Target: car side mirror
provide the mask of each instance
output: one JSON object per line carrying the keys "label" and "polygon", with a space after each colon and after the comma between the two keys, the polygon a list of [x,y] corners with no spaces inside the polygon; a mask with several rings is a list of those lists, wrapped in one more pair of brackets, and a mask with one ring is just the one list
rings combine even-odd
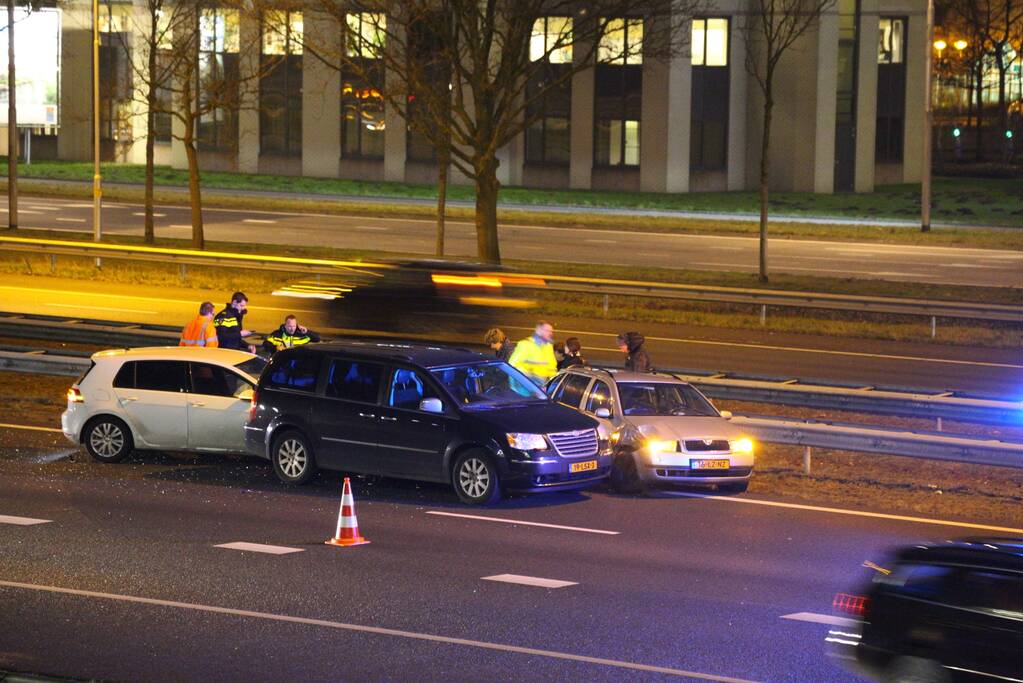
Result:
{"label": "car side mirror", "polygon": [[246,402],[251,402],[254,395],[253,389],[246,389],[237,395],[238,400]]}
{"label": "car side mirror", "polygon": [[419,409],[424,412],[430,413],[441,414],[444,412],[443,404],[440,399],[434,398],[426,398],[421,401],[419,405]]}
{"label": "car side mirror", "polygon": [[721,417],[727,420],[730,420],[733,416],[732,411],[723,410],[719,412]]}
{"label": "car side mirror", "polygon": [[595,414],[596,417],[604,419],[611,419],[611,412],[607,407],[596,408]]}

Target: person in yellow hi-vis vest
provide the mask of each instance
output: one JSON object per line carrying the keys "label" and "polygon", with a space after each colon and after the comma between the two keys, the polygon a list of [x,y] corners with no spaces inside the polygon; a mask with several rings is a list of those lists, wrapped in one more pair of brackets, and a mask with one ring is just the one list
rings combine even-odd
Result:
{"label": "person in yellow hi-vis vest", "polygon": [[179,342],[179,346],[214,348],[219,346],[216,330],[213,319],[215,309],[213,303],[208,301],[201,304],[198,316],[189,323],[183,330]]}
{"label": "person in yellow hi-vis vest", "polygon": [[554,334],[553,326],[545,321],[540,321],[536,326],[533,335],[518,342],[508,362],[514,367],[522,372],[537,384],[541,386],[557,374],[557,363],[552,342]]}

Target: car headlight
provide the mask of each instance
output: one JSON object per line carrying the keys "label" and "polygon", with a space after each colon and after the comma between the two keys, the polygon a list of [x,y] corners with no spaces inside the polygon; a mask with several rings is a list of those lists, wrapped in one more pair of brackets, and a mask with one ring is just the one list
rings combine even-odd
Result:
{"label": "car headlight", "polygon": [[507,433],[507,437],[509,445],[514,448],[525,451],[542,450],[548,450],[548,445],[544,436],[540,434],[526,433]]}
{"label": "car headlight", "polygon": [[738,439],[729,441],[729,446],[732,453],[751,454],[754,447],[753,442],[750,438],[745,437]]}
{"label": "car headlight", "polygon": [[668,452],[676,452],[678,447],[676,440],[646,439],[645,444],[648,451],[652,454],[658,454]]}

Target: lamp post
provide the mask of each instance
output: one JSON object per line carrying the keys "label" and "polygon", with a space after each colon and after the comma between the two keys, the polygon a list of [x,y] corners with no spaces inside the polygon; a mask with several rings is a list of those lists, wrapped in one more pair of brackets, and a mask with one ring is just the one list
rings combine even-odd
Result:
{"label": "lamp post", "polygon": [[8,122],[8,196],[9,200],[8,215],[9,220],[8,227],[13,230],[18,227],[18,206],[17,173],[18,145],[16,101],[16,70],[14,32],[15,17],[14,6],[15,0],[8,0],[7,14],[8,24]]}
{"label": "lamp post", "polygon": [[925,91],[924,96],[925,114],[923,148],[921,194],[921,232],[930,232],[931,223],[932,137],[933,133],[932,76],[932,57],[930,53],[934,40],[934,0],[928,0],[926,20],[926,29],[927,35],[926,46],[927,52],[925,62]]}
{"label": "lamp post", "polygon": [[[93,29],[93,149],[94,161],[93,192],[93,213],[92,211],[94,241],[100,241],[102,236],[101,215],[101,185],[100,162],[100,108],[99,71],[99,49],[100,45],[99,28],[99,7],[98,0],[93,0],[92,7]],[[100,266],[101,262],[97,257],[95,265]]]}

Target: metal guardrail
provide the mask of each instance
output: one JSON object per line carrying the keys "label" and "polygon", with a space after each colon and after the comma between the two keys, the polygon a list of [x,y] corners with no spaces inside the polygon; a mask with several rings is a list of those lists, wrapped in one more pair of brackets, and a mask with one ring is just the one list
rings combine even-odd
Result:
{"label": "metal guardrail", "polygon": [[[1023,323],[1023,306],[950,301],[738,288],[591,278],[543,274],[495,273],[507,286],[531,288],[541,286],[549,290],[605,296],[605,310],[609,296],[630,296],[759,306],[763,323],[769,306],[931,317],[932,337],[936,334],[937,318]],[[57,255],[179,263],[183,278],[188,265],[203,266],[224,265],[307,274],[371,273],[396,267],[386,263],[227,253],[118,244],[94,243],[70,240],[48,240],[14,237],[0,237],[0,250],[49,255],[52,269]]]}
{"label": "metal guardrail", "polygon": [[[807,448],[804,460],[804,471],[809,471],[810,447],[866,453],[892,455],[1009,467],[1023,467],[1023,444],[919,433],[859,425],[845,425],[743,416],[734,416],[730,421],[761,441],[769,443],[800,445]],[[0,369],[32,373],[68,376],[79,376],[91,364],[88,358],[39,352],[22,352],[0,351]]]}

